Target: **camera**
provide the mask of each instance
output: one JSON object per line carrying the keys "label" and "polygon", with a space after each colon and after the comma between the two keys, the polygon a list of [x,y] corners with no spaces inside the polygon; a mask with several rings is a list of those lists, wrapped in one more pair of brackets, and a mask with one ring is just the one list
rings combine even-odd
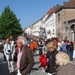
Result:
{"label": "camera", "polygon": [[10,52],[10,50],[7,51]]}

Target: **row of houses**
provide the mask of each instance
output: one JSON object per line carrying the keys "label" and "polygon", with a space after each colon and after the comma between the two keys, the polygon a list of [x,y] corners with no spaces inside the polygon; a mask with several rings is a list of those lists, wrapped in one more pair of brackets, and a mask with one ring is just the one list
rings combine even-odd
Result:
{"label": "row of houses", "polygon": [[63,5],[58,5],[58,4],[55,6],[51,8],[50,9],[43,17],[34,23],[30,26],[28,26],[28,27],[24,29],[24,33],[27,33],[28,35],[32,34],[30,35],[40,36],[46,39],[53,38],[59,38],[61,41],[62,39],[69,40],[73,40],[71,41],[75,40],[75,0],[69,0],[68,2],[64,2]]}

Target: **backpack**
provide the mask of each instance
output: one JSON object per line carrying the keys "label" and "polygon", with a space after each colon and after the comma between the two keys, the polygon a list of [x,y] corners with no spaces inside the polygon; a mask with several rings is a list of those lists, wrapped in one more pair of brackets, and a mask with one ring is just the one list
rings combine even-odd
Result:
{"label": "backpack", "polygon": [[42,68],[43,66],[45,69],[47,62],[46,54],[44,54],[40,56],[39,60]]}

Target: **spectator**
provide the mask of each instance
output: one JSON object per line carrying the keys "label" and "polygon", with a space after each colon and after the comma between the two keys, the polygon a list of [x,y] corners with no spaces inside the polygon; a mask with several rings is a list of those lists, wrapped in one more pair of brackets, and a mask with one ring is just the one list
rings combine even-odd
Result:
{"label": "spectator", "polygon": [[57,74],[55,75],[75,75],[75,65],[71,63],[70,64],[70,59],[68,55],[69,54],[67,54],[63,52],[59,52],[56,56],[56,64],[60,66],[57,68]]}
{"label": "spectator", "polygon": [[73,54],[74,46],[72,41],[69,43],[71,44],[70,53],[70,59],[72,62],[73,58]]}
{"label": "spectator", "polygon": [[54,42],[49,42],[47,45],[48,50],[50,51],[50,55],[46,68],[46,72],[52,73],[56,72],[56,68],[58,67],[55,62],[56,61],[55,57],[58,52],[56,49],[56,44],[55,46]]}
{"label": "spectator", "polygon": [[75,48],[73,51],[73,59],[75,62]]}
{"label": "spectator", "polygon": [[15,64],[17,61],[17,60],[18,48],[16,41],[15,40],[14,45],[15,49],[14,60]]}
{"label": "spectator", "polygon": [[33,43],[34,51],[34,55],[36,55],[36,51],[37,51],[38,44],[36,40],[34,40]]}
{"label": "spectator", "polygon": [[39,47],[39,55],[41,56],[43,54],[42,50],[43,46],[43,42],[41,38],[38,43]]}
{"label": "spectator", "polygon": [[4,48],[2,40],[0,40],[0,52],[4,53],[3,52],[3,48]]}
{"label": "spectator", "polygon": [[27,41],[25,37],[21,36],[19,36],[17,40],[17,45],[19,49],[18,48],[19,51],[17,57],[17,68],[18,72],[17,75],[30,75],[31,70],[34,64],[34,60],[32,52],[33,51],[29,50],[31,49],[26,46],[27,45]]}
{"label": "spectator", "polygon": [[7,37],[6,42],[6,44],[4,46],[4,54],[8,63],[8,68],[10,72],[10,74],[13,74],[14,72],[14,64],[13,63],[14,59],[15,47],[11,44],[9,39]]}
{"label": "spectator", "polygon": [[64,42],[62,44],[62,51],[66,53],[67,53],[66,48],[66,40],[64,40]]}
{"label": "spectator", "polygon": [[33,44],[33,40],[32,39],[29,45],[30,50],[33,52],[34,50]]}
{"label": "spectator", "polygon": [[70,58],[71,52],[70,54],[71,45],[69,41],[68,41],[66,45],[67,54],[69,55]]}

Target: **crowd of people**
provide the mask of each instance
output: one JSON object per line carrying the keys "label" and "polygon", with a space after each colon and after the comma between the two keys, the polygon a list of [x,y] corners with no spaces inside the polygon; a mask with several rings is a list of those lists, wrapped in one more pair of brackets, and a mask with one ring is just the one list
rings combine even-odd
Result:
{"label": "crowd of people", "polygon": [[34,56],[38,54],[39,55],[39,59],[42,57],[42,55],[45,55],[45,60],[43,61],[42,62],[46,64],[43,66],[45,67],[41,66],[42,65],[40,60],[39,61],[39,65],[38,68],[39,68],[43,67],[45,72],[49,74],[56,75],[74,75],[75,73],[74,68],[75,70],[75,65],[70,63],[70,61],[71,61],[75,60],[75,42],[67,40],[61,40],[63,41],[55,40],[49,40],[51,39],[45,40],[41,38],[39,39],[27,39],[26,37],[22,36],[18,36],[16,40],[11,40],[13,39],[8,38],[4,41],[0,40],[0,51],[3,52],[4,58],[4,62],[5,60],[8,64],[9,73],[10,75],[14,75],[14,71],[17,70],[17,75],[30,75],[32,69],[34,65]]}

